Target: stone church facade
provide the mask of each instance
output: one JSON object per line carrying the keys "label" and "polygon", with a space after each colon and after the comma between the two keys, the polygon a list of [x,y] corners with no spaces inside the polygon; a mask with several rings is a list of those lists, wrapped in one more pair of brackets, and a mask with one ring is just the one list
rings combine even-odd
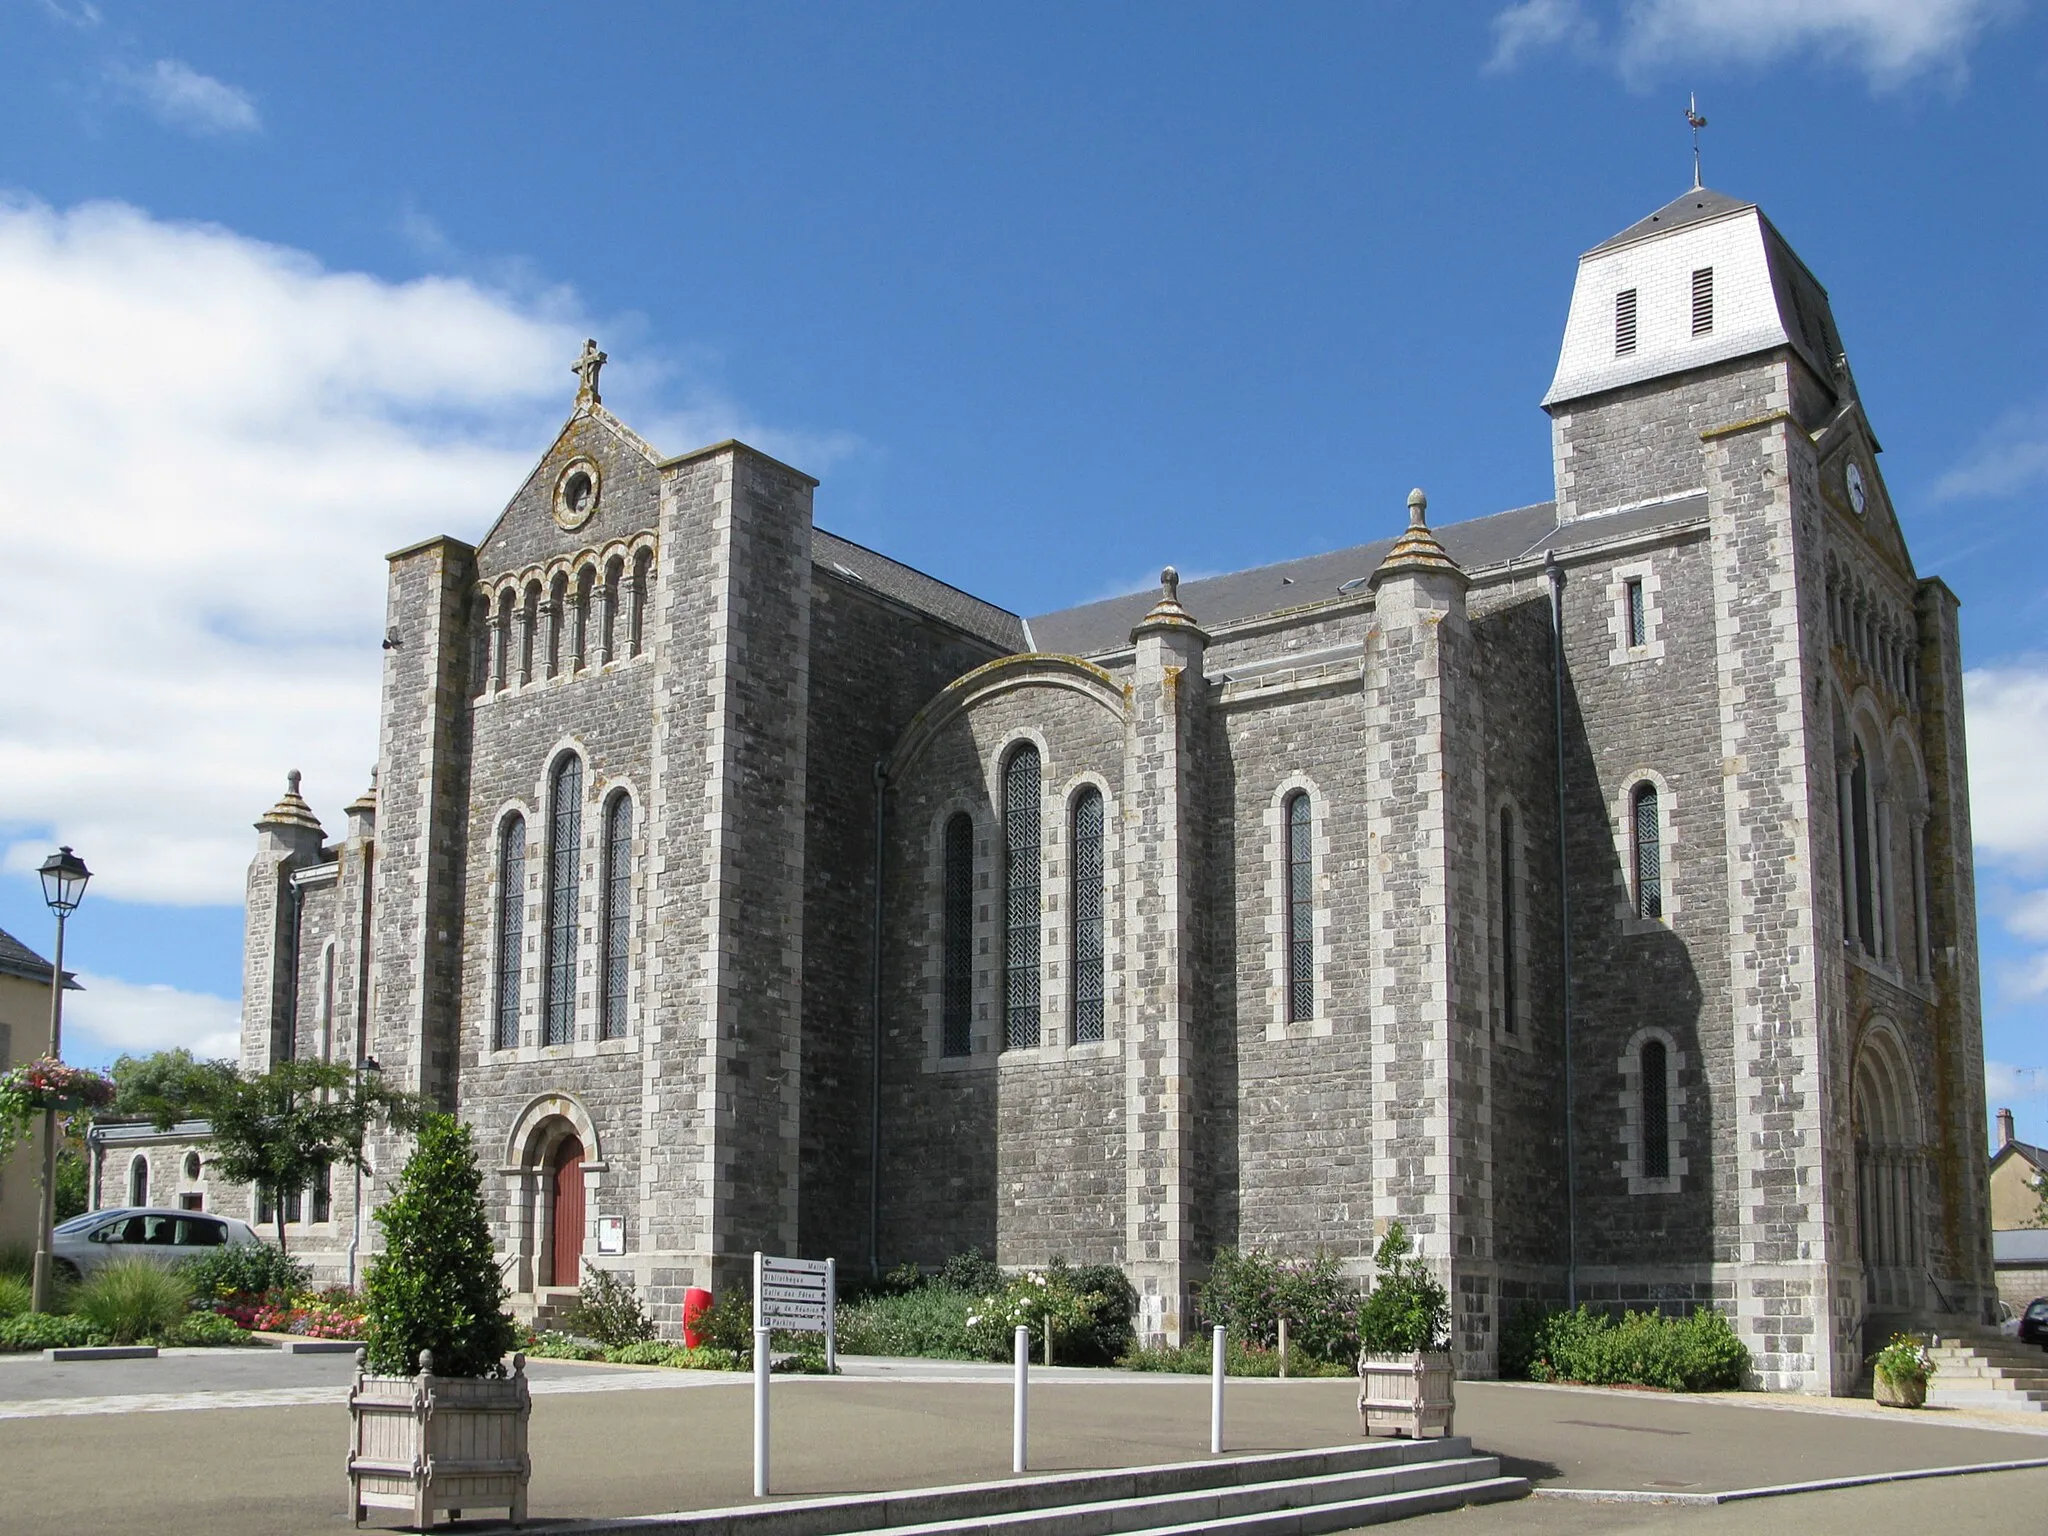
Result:
{"label": "stone church facade", "polygon": [[[672,1331],[685,1285],[729,1282],[756,1248],[888,1267],[979,1246],[1006,1264],[1116,1261],[1141,1291],[1145,1332],[1174,1338],[1219,1245],[1335,1250],[1364,1277],[1377,1233],[1399,1219],[1452,1287],[1461,1367],[1490,1373],[1502,1319],[1524,1300],[1718,1305],[1732,1313],[1767,1386],[1826,1392],[1855,1380],[1870,1330],[1907,1317],[1980,1314],[1991,1296],[1977,967],[1956,599],[1910,563],[1824,290],[1756,206],[1698,188],[1583,257],[1552,389],[1553,502],[1435,524],[1419,491],[1378,543],[1024,619],[816,527],[813,478],[735,441],[665,458],[602,405],[592,346],[569,421],[481,541],[437,537],[390,556],[378,777],[332,842],[295,790],[262,820],[250,872],[243,1061],[364,1056],[475,1126],[511,1288],[534,1307],[588,1260],[632,1273]],[[351,1188],[308,1194],[299,1241],[337,1266],[358,1225]],[[402,1150],[384,1147],[367,1189],[373,1203]]]}

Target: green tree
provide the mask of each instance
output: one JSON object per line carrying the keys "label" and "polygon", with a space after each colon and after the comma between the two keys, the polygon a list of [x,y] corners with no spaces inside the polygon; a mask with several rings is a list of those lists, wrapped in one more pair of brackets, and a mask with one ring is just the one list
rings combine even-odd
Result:
{"label": "green tree", "polygon": [[279,1247],[286,1248],[285,1198],[336,1166],[362,1167],[369,1133],[378,1123],[407,1130],[420,1123],[420,1103],[415,1097],[385,1085],[378,1074],[360,1074],[346,1064],[316,1060],[285,1060],[263,1074],[246,1074],[227,1062],[191,1063],[164,1073],[135,1098],[139,1111],[150,1113],[161,1128],[193,1114],[209,1120],[213,1135],[209,1163],[223,1179],[254,1185],[272,1201]]}
{"label": "green tree", "polygon": [[138,1056],[123,1054],[116,1058],[108,1072],[116,1087],[115,1099],[104,1113],[113,1116],[159,1116],[164,1110],[176,1111],[175,1118],[188,1118],[198,1113],[188,1097],[201,1078],[201,1069],[221,1064],[198,1062],[189,1050],[181,1047]]}
{"label": "green tree", "polygon": [[2032,1223],[2037,1227],[2048,1227],[2048,1172],[2036,1173],[2031,1183],[2037,1197],[2037,1209]]}
{"label": "green tree", "polygon": [[464,1377],[496,1376],[517,1338],[516,1324],[504,1310],[506,1291],[491,1237],[470,1130],[445,1113],[432,1113],[421,1122],[417,1147],[401,1172],[393,1195],[374,1215],[384,1237],[384,1249],[371,1263],[365,1283],[368,1366],[379,1375],[409,1375],[416,1369],[420,1351],[431,1350],[434,1374]]}

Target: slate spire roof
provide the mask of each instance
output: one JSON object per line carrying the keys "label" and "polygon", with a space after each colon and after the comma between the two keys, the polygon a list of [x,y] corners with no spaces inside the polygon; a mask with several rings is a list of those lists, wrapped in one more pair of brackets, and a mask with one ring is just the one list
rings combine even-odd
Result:
{"label": "slate spire roof", "polygon": [[1754,204],[1705,187],[1692,189],[1593,248],[1588,254],[1597,254],[1647,237],[1711,220],[1725,214],[1752,208]]}

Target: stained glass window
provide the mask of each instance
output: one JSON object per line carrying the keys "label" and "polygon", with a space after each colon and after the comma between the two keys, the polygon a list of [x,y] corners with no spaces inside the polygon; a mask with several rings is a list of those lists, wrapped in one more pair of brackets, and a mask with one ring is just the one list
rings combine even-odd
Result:
{"label": "stained glass window", "polygon": [[943,967],[941,1009],[942,1054],[962,1057],[971,1051],[973,960],[973,876],[974,832],[971,818],[964,812],[951,817],[945,830],[943,887]]}
{"label": "stained glass window", "polygon": [[1104,886],[1104,800],[1098,789],[1085,788],[1075,800],[1072,820],[1071,875],[1073,1018],[1073,1040],[1080,1044],[1104,1039]]}
{"label": "stained glass window", "polygon": [[1040,1044],[1041,954],[1041,765],[1037,749],[1026,745],[1011,755],[1003,776],[1006,891],[1005,992],[1005,1048],[1029,1048]]}
{"label": "stained glass window", "polygon": [[605,891],[602,1038],[623,1038],[627,1033],[631,920],[632,840],[632,803],[627,793],[614,793],[605,810]]}
{"label": "stained glass window", "polygon": [[505,821],[500,836],[494,1043],[496,1049],[511,1049],[519,1044],[519,1011],[525,901],[526,826],[523,817],[514,814]]}
{"label": "stained glass window", "polygon": [[1288,1017],[1291,1022],[1309,1021],[1315,1016],[1312,838],[1312,805],[1307,793],[1296,793],[1286,802],[1287,848],[1286,901],[1288,980]]}
{"label": "stained glass window", "polygon": [[1667,1065],[1667,1050],[1662,1042],[1652,1039],[1644,1043],[1640,1050],[1642,1149],[1643,1176],[1656,1179],[1668,1178],[1670,1174]]}
{"label": "stained glass window", "polygon": [[574,1036],[576,961],[580,883],[582,760],[573,753],[565,753],[553,771],[548,868],[547,957],[545,980],[543,1045],[567,1044]]}
{"label": "stained glass window", "polygon": [[1633,803],[1635,880],[1637,913],[1642,918],[1657,919],[1663,916],[1661,838],[1658,793],[1654,785],[1644,784],[1636,790]]}

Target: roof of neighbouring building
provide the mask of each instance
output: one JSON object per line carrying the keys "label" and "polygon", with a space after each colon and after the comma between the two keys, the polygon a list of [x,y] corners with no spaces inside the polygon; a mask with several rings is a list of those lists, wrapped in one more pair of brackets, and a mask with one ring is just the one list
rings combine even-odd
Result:
{"label": "roof of neighbouring building", "polygon": [[[1195,621],[1207,629],[1363,592],[1367,582],[1397,542],[1396,535],[1350,548],[1208,578],[1183,578],[1179,598]],[[1638,509],[1583,518],[1560,527],[1551,501],[1430,529],[1449,556],[1469,574],[1618,537],[1695,520],[1705,515],[1705,497],[1695,495]],[[1130,644],[1130,632],[1150,608],[1157,591],[1149,589],[1029,618],[1033,649],[1045,653],[1090,656],[1116,651]]]}
{"label": "roof of neighbouring building", "polygon": [[[3,930],[0,930],[0,973],[31,981],[47,983],[51,973],[51,962]],[[67,971],[67,990],[77,990],[77,985]]]}
{"label": "roof of neighbouring building", "polygon": [[819,528],[813,528],[813,563],[1011,652],[1027,649],[1023,623],[1019,616],[881,554]]}
{"label": "roof of neighbouring building", "polygon": [[2048,1171],[2048,1149],[2015,1139],[2004,1144],[1993,1155],[1990,1166],[1994,1170],[2011,1156],[2019,1156],[2040,1170]]}

